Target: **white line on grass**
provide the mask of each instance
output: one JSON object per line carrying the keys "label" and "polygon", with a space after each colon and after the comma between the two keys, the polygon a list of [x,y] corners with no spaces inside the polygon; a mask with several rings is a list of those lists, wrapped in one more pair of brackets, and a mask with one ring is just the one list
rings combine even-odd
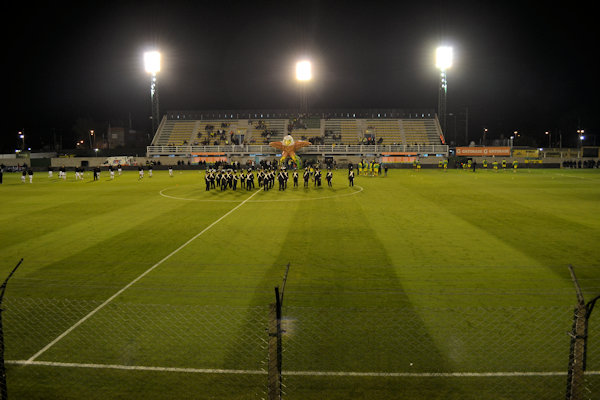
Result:
{"label": "white line on grass", "polygon": [[[521,371],[477,372],[365,372],[339,371],[282,371],[282,374],[288,376],[318,376],[341,377],[431,377],[530,377],[555,376],[567,376],[567,371]],[[56,367],[102,369],[110,369],[140,371],[171,372],[188,373],[211,374],[252,375],[266,375],[268,371],[262,370],[211,369],[193,368],[169,367],[143,366],[108,364],[80,363],[55,362],[47,361],[8,360],[5,363],[13,365],[30,365]],[[585,371],[585,375],[600,375],[600,371]]]}
{"label": "white line on grass", "polygon": [[211,228],[239,208],[261,191],[257,190],[250,196],[201,231],[172,252],[137,277],[85,316],[48,344],[28,359],[25,363],[31,363],[42,354],[52,347],[63,338],[103,308],[153,270],[167,260],[184,248]]}

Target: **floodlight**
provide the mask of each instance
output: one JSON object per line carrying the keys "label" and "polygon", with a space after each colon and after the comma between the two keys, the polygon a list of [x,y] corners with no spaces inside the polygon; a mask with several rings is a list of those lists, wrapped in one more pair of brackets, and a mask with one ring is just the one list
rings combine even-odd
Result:
{"label": "floodlight", "polygon": [[436,67],[442,71],[444,71],[452,66],[453,58],[453,48],[448,46],[439,46],[436,51]]}
{"label": "floodlight", "polygon": [[312,79],[312,71],[311,62],[306,60],[301,61],[297,62],[296,67],[296,79],[300,81],[307,81]]}
{"label": "floodlight", "polygon": [[153,75],[160,71],[161,54],[157,51],[149,51],[144,53],[144,57],[145,71]]}

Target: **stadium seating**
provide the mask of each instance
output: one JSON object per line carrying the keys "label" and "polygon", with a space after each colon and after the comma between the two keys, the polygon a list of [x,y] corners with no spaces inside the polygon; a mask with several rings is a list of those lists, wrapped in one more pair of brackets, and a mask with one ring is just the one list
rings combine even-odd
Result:
{"label": "stadium seating", "polygon": [[365,134],[373,134],[376,143],[384,144],[403,144],[404,142],[401,129],[401,120],[395,119],[369,119],[365,121],[366,125]]}
{"label": "stadium seating", "polygon": [[[164,118],[152,142],[152,146],[212,145],[246,144],[263,145],[273,141],[280,141],[286,134],[291,134],[298,140],[306,140],[325,145],[352,145],[367,144],[416,146],[414,145],[445,145],[444,139],[438,121],[435,117],[423,118],[327,118],[323,115],[296,118],[279,115],[275,118],[263,118],[249,119],[247,114],[244,118],[186,119]],[[232,134],[235,138],[232,144]]]}
{"label": "stadium seating", "polygon": [[441,144],[444,140],[436,120],[432,119],[404,119],[400,121],[401,128],[404,134],[406,144],[409,145],[421,144],[425,145],[434,144]]}

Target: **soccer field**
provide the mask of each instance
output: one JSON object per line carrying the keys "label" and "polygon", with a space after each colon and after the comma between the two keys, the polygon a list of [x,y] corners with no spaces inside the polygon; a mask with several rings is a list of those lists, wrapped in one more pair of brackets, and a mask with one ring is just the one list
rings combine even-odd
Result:
{"label": "soccer field", "polygon": [[[444,171],[391,170],[386,177],[358,177],[350,188],[344,170],[335,171],[332,187],[291,188],[285,190],[205,190],[202,171],[154,171],[154,176],[141,179],[131,170],[111,181],[105,172],[99,181],[75,180],[72,174],[64,181],[36,172],[33,183],[22,183],[18,174],[5,174],[0,190],[0,272],[4,278],[22,257],[24,262],[9,283],[3,307],[8,389],[13,398],[66,399],[95,398],[215,398],[247,399],[266,398],[267,327],[268,305],[274,301],[274,286],[281,286],[286,264],[290,263],[284,301],[283,373],[286,399],[436,399],[505,399],[564,398],[572,312],[576,297],[567,266],[573,264],[587,300],[600,293],[600,170]],[[589,385],[600,394],[600,316],[590,318]]]}

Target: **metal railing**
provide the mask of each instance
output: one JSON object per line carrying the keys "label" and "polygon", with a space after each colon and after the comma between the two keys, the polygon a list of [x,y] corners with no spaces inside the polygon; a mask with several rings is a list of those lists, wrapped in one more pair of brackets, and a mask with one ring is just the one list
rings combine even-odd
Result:
{"label": "metal railing", "polygon": [[[333,145],[313,145],[303,148],[301,154],[326,155],[364,155],[368,154],[378,155],[388,153],[413,153],[417,155],[428,154],[439,154],[448,155],[448,145],[426,145],[422,144],[404,145]],[[163,155],[189,156],[194,154],[209,153],[217,153],[225,155],[277,155],[280,151],[266,144],[262,145],[235,145],[211,146],[193,145],[171,146],[147,146],[147,157]]]}

